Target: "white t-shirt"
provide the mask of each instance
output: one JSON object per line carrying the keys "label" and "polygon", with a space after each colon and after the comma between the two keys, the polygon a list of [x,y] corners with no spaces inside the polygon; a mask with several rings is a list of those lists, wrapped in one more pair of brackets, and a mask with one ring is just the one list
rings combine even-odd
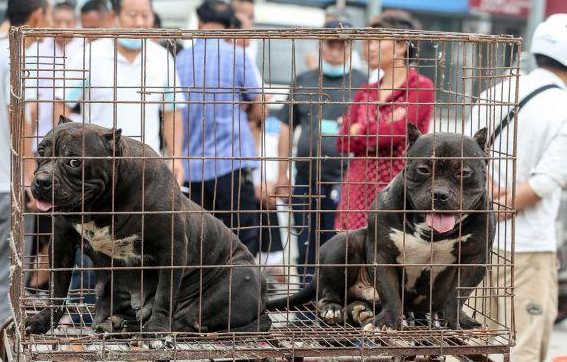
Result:
{"label": "white t-shirt", "polygon": [[82,112],[86,123],[91,123],[109,128],[116,127],[122,129],[122,135],[141,141],[152,147],[156,152],[160,153],[160,140],[159,135],[160,127],[159,110],[171,111],[183,108],[184,97],[179,89],[173,90],[180,85],[172,57],[166,49],[150,40],[146,40],[146,51],[139,53],[133,63],[129,63],[123,55],[116,50],[113,39],[101,39],[86,45],[85,50],[77,53],[69,62],[63,86],[57,89],[56,98],[64,100],[69,107],[74,107],[79,101],[84,100]]}
{"label": "white t-shirt", "polygon": [[0,82],[2,82],[0,89],[0,193],[8,193],[10,189],[10,124],[8,116],[8,109],[10,98],[10,71],[9,42],[8,38],[2,38],[0,41]]}
{"label": "white t-shirt", "polygon": [[[36,151],[38,145],[42,139],[53,127],[53,103],[55,100],[55,86],[60,82],[57,80],[63,77],[63,69],[67,68],[70,58],[81,52],[83,41],[79,39],[73,39],[67,43],[65,49],[60,48],[53,38],[45,38],[42,42],[32,44],[26,52],[26,62],[28,67],[39,68],[37,81],[33,83],[38,85],[36,91],[38,99],[43,102],[38,102],[38,109],[37,122],[35,125],[34,141],[32,143],[32,151]],[[78,115],[74,114],[69,117],[76,121],[82,121],[82,117],[73,117]],[[27,87],[31,82],[29,81],[25,83]]]}
{"label": "white t-shirt", "polygon": [[[534,205],[519,212],[516,217],[515,232],[515,252],[542,252],[555,251],[557,247],[555,224],[561,199],[561,189],[567,182],[567,114],[564,107],[567,100],[567,92],[561,79],[548,70],[537,68],[526,76],[520,78],[519,101],[534,90],[548,84],[555,84],[562,88],[548,89],[531,99],[520,111],[517,117],[517,142],[516,181],[517,186],[527,183],[542,200]],[[489,135],[493,134],[496,127],[512,108],[507,106],[491,106],[481,105],[473,108],[469,125],[465,129],[473,132],[489,124]],[[489,172],[502,189],[512,190],[513,174],[513,160],[496,159],[491,162]],[[510,84],[506,81],[482,93],[479,99],[497,102],[512,100],[515,93],[515,81]],[[496,139],[492,148],[494,157],[505,157],[498,151],[512,154],[513,136],[516,126],[514,119],[501,133],[500,137]],[[508,221],[499,223],[494,246],[511,251],[511,240],[512,222]]]}

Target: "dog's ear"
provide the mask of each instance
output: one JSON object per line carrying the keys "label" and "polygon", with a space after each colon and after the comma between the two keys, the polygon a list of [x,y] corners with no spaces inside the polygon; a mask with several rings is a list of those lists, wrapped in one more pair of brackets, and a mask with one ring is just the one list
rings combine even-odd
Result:
{"label": "dog's ear", "polygon": [[62,124],[74,122],[72,120],[63,115],[60,115],[58,125],[62,125]]}
{"label": "dog's ear", "polygon": [[407,122],[407,130],[408,148],[412,146],[415,142],[421,135],[421,133],[415,124],[411,123],[412,122]]}
{"label": "dog's ear", "polygon": [[486,153],[487,151],[487,141],[488,131],[487,127],[484,127],[476,132],[473,138],[484,152]]}
{"label": "dog's ear", "polygon": [[122,130],[120,128],[116,129],[115,128],[111,129],[102,135],[107,145],[111,151],[119,149],[115,146],[117,146],[120,139]]}

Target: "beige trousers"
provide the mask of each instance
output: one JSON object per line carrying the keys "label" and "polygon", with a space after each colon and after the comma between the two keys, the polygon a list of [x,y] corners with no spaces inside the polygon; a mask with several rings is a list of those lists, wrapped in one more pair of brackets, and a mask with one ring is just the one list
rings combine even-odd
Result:
{"label": "beige trousers", "polygon": [[[514,307],[516,338],[516,345],[512,349],[510,358],[511,362],[544,362],[546,355],[550,336],[557,313],[558,288],[556,260],[556,254],[551,252],[534,252],[532,253],[516,253],[514,261]],[[492,329],[499,329],[503,326],[511,326],[511,312],[512,306],[511,299],[503,297],[505,291],[504,287],[511,286],[511,267],[493,267],[482,286],[499,287],[490,291],[492,297],[484,301],[484,308],[490,317],[498,321],[498,324],[494,322],[477,318],[480,322],[486,323]],[[474,305],[472,298],[468,303]],[[510,260],[510,253],[505,256]],[[502,256],[503,251],[497,253]]]}

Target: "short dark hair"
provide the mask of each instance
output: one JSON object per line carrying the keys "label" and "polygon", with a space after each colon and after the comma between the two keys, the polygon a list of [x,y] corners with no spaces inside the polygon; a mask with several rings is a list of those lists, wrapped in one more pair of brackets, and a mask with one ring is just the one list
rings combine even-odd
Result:
{"label": "short dark hair", "polygon": [[25,24],[29,19],[32,13],[41,7],[44,11],[48,6],[47,0],[8,0],[8,3],[6,13],[6,17],[12,26],[21,26]]}
{"label": "short dark hair", "polygon": [[57,3],[53,8],[54,11],[61,10],[66,10],[70,11],[74,13],[75,11],[75,6],[72,4],[68,2],[64,2],[60,3]]}
{"label": "short dark hair", "polygon": [[560,71],[565,72],[567,72],[567,66],[566,66],[554,59],[542,54],[534,54],[537,66],[540,67],[549,68]]}
{"label": "short dark hair", "polygon": [[[370,21],[369,26],[373,28],[401,29],[410,30],[422,30],[422,24],[408,12],[401,10],[386,10],[380,15],[374,18]],[[418,54],[416,46],[412,43],[408,41],[408,51],[407,53],[408,61],[415,59]]]}
{"label": "short dark hair", "polygon": [[236,15],[235,17],[234,11],[231,5],[219,0],[205,0],[197,9],[197,14],[199,19],[204,23],[209,23],[213,22],[222,24],[226,28],[234,28],[237,22]]}
{"label": "short dark hair", "polygon": [[[124,0],[111,0],[112,6],[113,9],[116,14],[119,14],[121,10],[122,6],[122,1]],[[152,0],[148,0],[150,4],[151,5],[153,9],[152,3]]]}
{"label": "short dark hair", "polygon": [[154,10],[154,28],[162,28],[162,22],[161,18],[158,13],[157,14]]}
{"label": "short dark hair", "polygon": [[105,0],[89,0],[82,6],[80,11],[82,15],[92,11],[95,11],[100,14],[105,13],[109,11],[109,9]]}

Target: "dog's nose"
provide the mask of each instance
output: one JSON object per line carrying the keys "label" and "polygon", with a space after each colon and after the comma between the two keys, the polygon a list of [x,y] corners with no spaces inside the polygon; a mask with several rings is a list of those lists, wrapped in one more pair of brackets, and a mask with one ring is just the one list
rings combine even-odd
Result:
{"label": "dog's nose", "polygon": [[435,190],[433,193],[433,200],[437,202],[445,202],[449,200],[450,196],[448,192],[444,190]]}
{"label": "dog's nose", "polygon": [[52,178],[47,175],[43,175],[41,176],[37,176],[35,179],[34,183],[36,188],[43,190],[47,190],[51,189],[52,185]]}

